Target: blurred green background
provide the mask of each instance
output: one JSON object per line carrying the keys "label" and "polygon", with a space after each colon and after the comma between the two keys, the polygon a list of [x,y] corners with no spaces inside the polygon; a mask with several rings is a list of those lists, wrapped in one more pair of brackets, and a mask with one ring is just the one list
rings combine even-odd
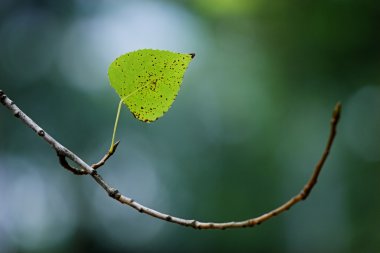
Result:
{"label": "blurred green background", "polygon": [[179,96],[165,117],[151,124],[139,123],[124,107],[117,136],[122,141],[117,152],[101,171],[105,179],[123,193],[152,208],[177,216],[204,221],[222,221],[239,220],[257,216],[281,204],[299,191],[310,175],[323,150],[328,135],[331,112],[337,100],[343,102],[343,113],[336,142],[318,183],[308,200],[297,205],[288,212],[255,228],[220,231],[198,231],[151,218],[112,200],[88,177],[74,176],[61,168],[52,149],[12,116],[3,106],[0,110],[0,252],[273,252],[380,252],[380,2],[364,0],[276,1],[253,0],[105,1],[68,0],[64,1],[25,1],[0,0],[0,88],[50,134],[89,163],[98,161],[109,147],[118,99],[107,79],[107,66],[119,55],[142,47],[197,53],[186,74]]}

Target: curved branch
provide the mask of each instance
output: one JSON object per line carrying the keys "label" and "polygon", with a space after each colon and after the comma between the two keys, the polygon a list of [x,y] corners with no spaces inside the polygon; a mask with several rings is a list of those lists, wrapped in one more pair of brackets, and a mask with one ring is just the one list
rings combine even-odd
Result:
{"label": "curved branch", "polygon": [[60,154],[62,153],[58,152],[57,153],[59,160],[60,165],[64,168],[76,175],[85,175],[89,174],[84,170],[82,169],[78,169],[73,167],[67,162],[65,154]]}
{"label": "curved branch", "polygon": [[[298,202],[307,198],[317,181],[319,175],[331,149],[336,133],[337,124],[338,124],[341,112],[341,103],[336,103],[331,120],[331,127],[328,139],[327,144],[319,161],[315,167],[312,175],[300,192],[295,196],[277,208],[258,217],[246,220],[234,222],[234,221],[222,223],[208,222],[203,222],[175,217],[146,207],[130,198],[120,194],[118,190],[108,185],[98,172],[92,167],[83,161],[77,156],[58,142],[48,134],[30,118],[24,113],[0,90],[0,99],[2,104],[6,107],[18,118],[35,132],[55,149],[60,159],[61,164],[66,168],[70,167],[69,171],[86,174],[90,174],[93,179],[107,192],[109,196],[123,204],[127,204],[138,211],[159,219],[185,226],[192,227],[196,229],[222,229],[233,228],[252,227],[261,223],[289,209]],[[79,169],[72,168],[64,158],[68,158],[81,168]]]}
{"label": "curved branch", "polygon": [[[87,175],[88,173],[87,171],[73,167],[67,162],[65,154],[57,151],[57,154],[59,158],[59,161],[60,165],[69,171],[76,175]],[[115,152],[120,141],[117,141],[117,142],[113,144],[111,151],[108,151],[100,161],[96,163],[91,165],[91,166],[93,169],[97,169],[105,164],[105,163],[114,153]]]}

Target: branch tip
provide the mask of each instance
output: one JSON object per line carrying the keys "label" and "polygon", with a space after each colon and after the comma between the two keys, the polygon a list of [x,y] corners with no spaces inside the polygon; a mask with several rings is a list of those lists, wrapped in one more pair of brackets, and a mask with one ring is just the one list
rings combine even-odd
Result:
{"label": "branch tip", "polygon": [[336,119],[337,122],[340,118],[341,113],[342,109],[342,105],[341,102],[337,102],[334,108],[333,115],[333,119]]}

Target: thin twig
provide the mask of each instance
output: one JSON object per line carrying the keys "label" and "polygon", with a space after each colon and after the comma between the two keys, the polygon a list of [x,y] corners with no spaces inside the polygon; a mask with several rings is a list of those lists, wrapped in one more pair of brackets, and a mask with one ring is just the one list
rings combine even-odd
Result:
{"label": "thin twig", "polygon": [[91,165],[92,168],[95,169],[99,168],[100,167],[105,164],[105,163],[115,152],[120,142],[121,141],[116,141],[118,142],[114,143],[112,147],[104,156],[99,162]]}
{"label": "thin twig", "polygon": [[49,135],[31,119],[26,115],[0,90],[0,99],[2,104],[6,107],[17,117],[21,120],[54,148],[59,156],[61,164],[66,162],[65,167],[69,166],[66,160],[63,163],[65,157],[69,159],[79,166],[81,171],[90,175],[108,194],[111,197],[123,204],[126,204],[142,213],[170,222],[185,226],[192,227],[198,229],[222,229],[233,228],[252,227],[261,223],[289,209],[298,202],[307,198],[315,184],[330,151],[336,134],[336,130],[341,111],[341,104],[337,103],[334,109],[331,121],[331,127],[330,132],[326,146],[320,159],[315,168],[311,177],[300,192],[295,196],[277,208],[256,218],[235,222],[234,221],[222,223],[206,222],[184,219],[165,214],[149,208],[142,205],[130,198],[120,194],[118,190],[108,185],[96,170],[83,161],[77,156],[54,139]]}

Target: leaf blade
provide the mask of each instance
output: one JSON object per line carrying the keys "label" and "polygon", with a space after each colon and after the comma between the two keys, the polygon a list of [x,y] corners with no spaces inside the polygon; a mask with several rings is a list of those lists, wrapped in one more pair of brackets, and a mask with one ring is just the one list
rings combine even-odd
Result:
{"label": "leaf blade", "polygon": [[119,57],[112,62],[108,70],[108,74],[111,85],[135,117],[140,120],[146,122],[152,122],[161,117],[168,111],[175,99],[179,91],[186,70],[195,54],[186,54],[178,53],[162,50],[142,49],[125,54]]}

